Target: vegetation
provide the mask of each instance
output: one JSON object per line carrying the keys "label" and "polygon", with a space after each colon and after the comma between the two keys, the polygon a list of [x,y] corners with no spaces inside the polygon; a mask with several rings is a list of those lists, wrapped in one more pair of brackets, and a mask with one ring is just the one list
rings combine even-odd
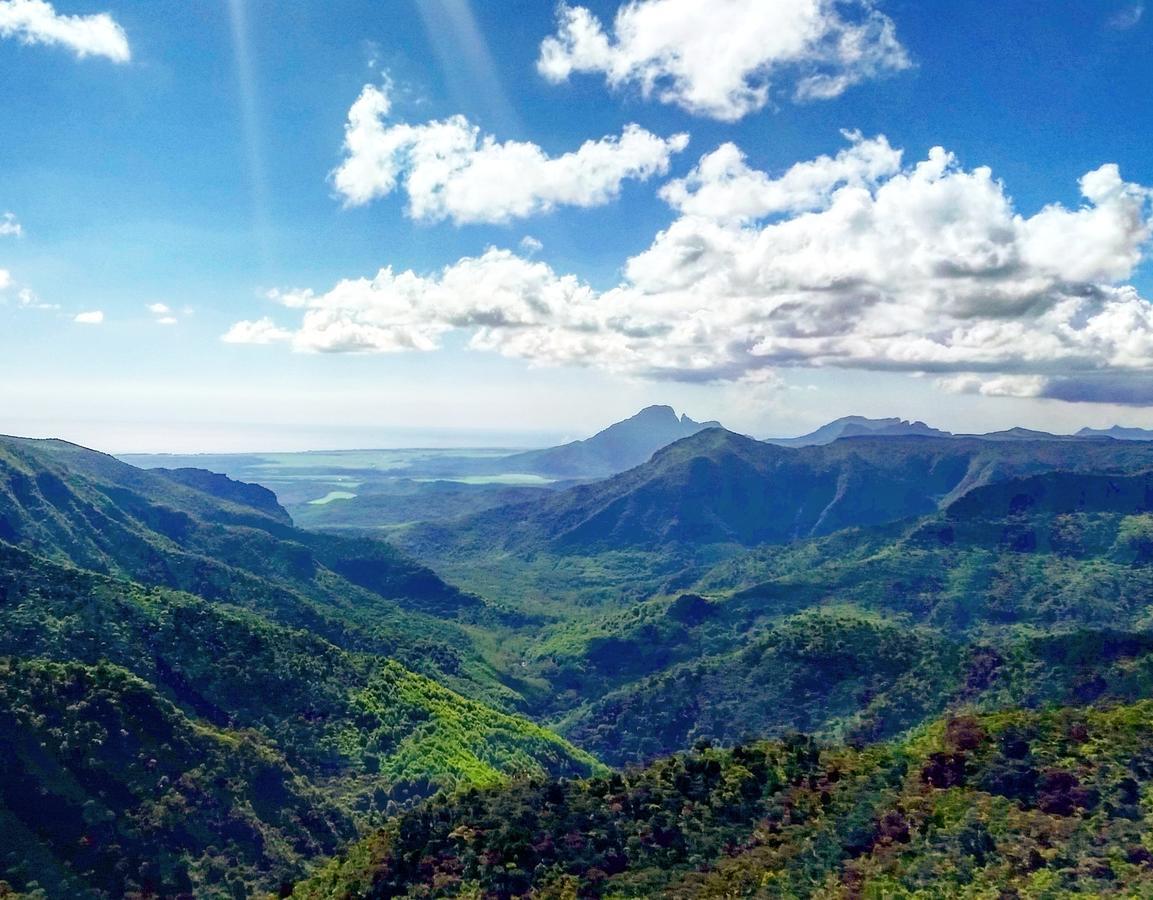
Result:
{"label": "vegetation", "polygon": [[[517,697],[479,655],[459,620],[463,605],[480,605],[380,542],[296,533],[265,492],[202,473],[142,473],[66,444],[43,451],[14,441],[0,487],[5,526],[22,548],[0,541],[0,754],[6,767],[0,780],[0,875],[12,889],[55,896],[240,896],[277,889],[369,825],[439,789],[498,784],[513,777],[580,776],[599,770],[596,761],[540,726],[459,693],[402,665],[401,659],[512,704]],[[105,569],[104,574],[73,566],[72,558]]]}
{"label": "vegetation", "polygon": [[560,626],[528,651],[529,671],[540,673],[555,688],[541,710],[566,736],[613,764],[637,762],[675,751],[702,737],[728,742],[803,728],[829,738],[879,739],[892,736],[961,702],[987,709],[1151,697],[1149,596],[1153,595],[1153,571],[1148,550],[1153,518],[1144,508],[1148,476],[1102,478],[1058,473],[979,487],[941,513],[883,528],[846,530],[825,538],[748,551],[719,564],[697,580],[694,591],[635,604],[594,619]]}
{"label": "vegetation", "polygon": [[499,677],[460,624],[471,621],[499,622],[503,614],[474,595],[463,593],[381,540],[316,534],[296,529],[266,490],[202,472],[135,469],[112,458],[61,442],[0,439],[0,540],[43,557],[147,585],[186,591],[209,601],[241,607],[290,628],[305,629],[347,650],[387,655],[466,694],[511,710],[519,703],[517,679]]}
{"label": "vegetation", "polygon": [[706,745],[647,767],[579,782],[524,782],[500,790],[474,790],[438,798],[394,820],[350,854],[296,888],[300,898],[500,896],[577,897],[824,897],[1147,896],[1153,889],[1150,804],[1153,793],[1153,705],[1144,703],[1107,710],[1069,710],[952,716],[893,743],[865,747],[822,746],[797,735],[776,743],[754,742],[719,751]]}
{"label": "vegetation", "polygon": [[916,896],[987,896],[1003,887],[1027,897],[1144,892],[1145,751],[1131,749],[1146,729],[1153,682],[1153,449],[1141,443],[862,437],[799,450],[761,445],[714,428],[665,449],[649,464],[598,484],[517,494],[518,504],[401,531],[403,542],[475,592],[461,591],[371,532],[303,532],[265,490],[193,469],[145,472],[59,442],[0,440],[0,703],[6,765],[0,792],[0,889],[53,896],[243,896],[284,890],[332,853],[339,859],[298,889],[306,896]]}
{"label": "vegetation", "polygon": [[932,513],[977,487],[1050,471],[1117,475],[1145,471],[1153,466],[1153,444],[1142,442],[1089,441],[1028,441],[1006,442],[934,437],[860,437],[799,449],[781,448],[713,427],[657,451],[649,463],[609,479],[549,495],[541,501],[481,513],[457,523],[412,529],[398,537],[421,557],[434,561],[497,546],[518,554],[588,554],[611,550],[680,548],[694,553],[718,545],[778,544],[855,527],[874,526]]}
{"label": "vegetation", "polygon": [[253,890],[273,891],[305,872],[305,862],[334,851],[357,833],[352,817],[293,771],[280,754],[256,733],[217,728],[189,718],[137,677],[115,666],[0,661],[0,820],[4,833],[0,874],[13,888],[50,897],[243,896]]}

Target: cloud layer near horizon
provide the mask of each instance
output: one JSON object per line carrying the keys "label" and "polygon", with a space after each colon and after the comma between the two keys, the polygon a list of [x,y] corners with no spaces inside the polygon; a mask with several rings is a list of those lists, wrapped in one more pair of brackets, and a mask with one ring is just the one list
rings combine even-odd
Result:
{"label": "cloud layer near horizon", "polygon": [[525,142],[502,142],[483,134],[462,115],[420,125],[387,122],[392,106],[387,87],[365,86],[349,113],[344,145],[345,159],[332,174],[333,185],[348,206],[364,205],[402,188],[408,195],[408,214],[413,219],[431,221],[450,219],[455,223],[500,223],[550,211],[559,206],[586,207],[601,206],[618,197],[624,180],[642,181],[667,172],[671,156],[685,149],[689,136],[680,134],[665,140],[633,124],[626,127],[620,136],[585,142],[579,149],[553,158],[537,145]]}
{"label": "cloud layer near horizon", "polygon": [[612,88],[637,87],[644,97],[679,106],[694,114],[732,122],[761,109],[782,95],[799,102],[834,98],[857,83],[909,67],[909,57],[898,40],[893,22],[877,10],[873,0],[786,0],[771,3],[760,0],[632,0],[620,8],[609,30],[588,8],[561,3],[558,12],[558,31],[541,44],[537,70],[554,84],[566,81],[575,73],[601,73]]}
{"label": "cloud layer near horizon", "polygon": [[[459,261],[432,275],[382,269],[375,277],[342,281],[326,293],[292,292],[275,295],[281,304],[304,311],[297,328],[283,328],[270,319],[238,323],[224,339],[242,343],[290,342],[297,351],[384,352],[436,349],[443,335],[458,328],[471,331],[471,346],[547,365],[581,365],[661,379],[714,382],[764,378],[772,368],[809,366],[938,373],[946,389],[1032,397],[1064,391],[1064,399],[1106,400],[1135,375],[1153,375],[1153,309],[1126,281],[1140,262],[1151,233],[1149,189],[1124,181],[1116,165],[1104,165],[1080,179],[1084,204],[1075,210],[1053,203],[1029,218],[1016,212],[1004,186],[984,167],[967,170],[942,147],[910,166],[887,140],[849,133],[842,152],[799,163],[776,178],[750,168],[737,146],[728,143],[703,157],[687,177],[668,183],[660,194],[679,215],[644,252],[626,261],[624,283],[603,292],[548,265],[499,248]],[[1090,388],[1071,386],[1070,376],[1092,380]]]}
{"label": "cloud layer near horizon", "polygon": [[87,15],[62,15],[47,0],[0,0],[0,38],[14,38],[24,44],[35,45],[61,46],[70,49],[80,60],[91,56],[100,57],[119,63],[125,63],[131,60],[131,51],[127,37],[121,26],[107,13]]}

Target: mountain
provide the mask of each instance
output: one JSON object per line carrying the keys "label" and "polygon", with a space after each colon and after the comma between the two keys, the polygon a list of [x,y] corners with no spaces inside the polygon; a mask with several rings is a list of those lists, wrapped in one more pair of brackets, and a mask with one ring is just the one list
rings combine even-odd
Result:
{"label": "mountain", "polygon": [[648,461],[655,452],[679,440],[708,429],[721,427],[718,422],[697,422],[685,415],[680,416],[669,406],[655,405],[644,409],[628,419],[615,423],[589,438],[554,447],[527,451],[509,455],[477,457],[459,456],[425,459],[414,464],[410,474],[428,478],[450,478],[506,474],[535,475],[558,480],[586,480],[603,478],[625,471]]}
{"label": "mountain", "polygon": [[506,774],[541,771],[553,765],[583,767],[592,762],[533,724],[465,698],[385,657],[349,652],[308,631],[281,626],[255,614],[162,588],[151,588],[54,563],[0,543],[0,657],[25,657],[88,664],[112,662],[148,682],[162,695],[196,717],[222,727],[251,729],[273,739],[296,768],[312,775],[349,780],[344,792],[354,792],[354,780],[375,774],[372,790],[397,801],[460,781],[492,781]]}
{"label": "mountain", "polygon": [[480,598],[460,591],[381,540],[365,536],[346,538],[297,530],[266,489],[195,470],[140,470],[106,455],[62,442],[0,438],[0,539],[44,557],[148,585],[186,591],[206,599],[238,606],[290,627],[306,628],[344,648],[386,654],[472,695],[506,703],[513,699],[508,687],[497,682],[458,624],[462,620],[497,615]]}
{"label": "mountain", "polygon": [[931,427],[920,421],[911,421],[894,418],[871,419],[859,416],[848,416],[837,419],[806,435],[793,438],[768,438],[765,442],[783,446],[798,447],[822,445],[847,437],[856,437],[865,435],[882,436],[895,436],[916,435],[946,437],[949,433]]}
{"label": "mountain", "polygon": [[[1012,842],[1068,843],[1077,865],[1050,856],[1049,887],[1079,878],[1100,894],[1141,895],[1141,863],[1127,864],[1133,803],[1113,794],[1097,803],[1074,789],[1134,793],[1099,755],[1072,762],[1059,713],[1030,711],[1068,705],[1128,759],[1126,727],[1145,728],[1153,695],[1153,444],[1135,441],[860,435],[812,447],[779,447],[712,427],[660,449],[644,464],[596,483],[513,496],[517,503],[394,532],[405,547],[479,592],[462,591],[372,532],[319,534],[298,529],[266,490],[198,470],[143,471],[68,443],[0,439],[0,877],[18,892],[98,898],[139,895],[230,897],[296,890],[299,896],[470,894],[566,896],[733,895],[778,883],[782,896],[805,896],[848,883],[882,896],[960,876],[984,890],[999,875],[1016,884]],[[966,862],[940,841],[951,809],[984,809],[1003,831],[956,840],[986,855]],[[1000,758],[1004,728],[1032,728],[1029,771]],[[634,766],[710,743],[719,746],[612,775],[601,765]],[[311,878],[318,857],[335,853],[340,859]],[[946,781],[965,795],[933,794]]]}
{"label": "mountain", "polygon": [[1153,430],[1133,427],[1113,426],[1107,429],[1101,429],[1083,428],[1077,432],[1077,437],[1105,437],[1117,440],[1129,440],[1146,441],[1153,440]]}
{"label": "mountain", "polygon": [[730,743],[749,735],[776,735],[798,728],[832,737],[872,740],[898,734],[958,703],[997,709],[1009,705],[1131,701],[1153,696],[1153,635],[1146,624],[1153,584],[1153,475],[1118,476],[1054,472],[976,487],[940,512],[887,526],[847,531],[782,547],[761,547],[730,558],[692,585],[692,592],[650,601],[556,630],[528,654],[529,669],[549,677],[555,699],[545,713],[566,737],[618,766],[652,758],[709,736]]}
{"label": "mountain", "polygon": [[678,416],[670,406],[647,407],[630,418],[614,424],[589,438],[552,448],[525,452],[504,458],[500,462],[506,471],[521,471],[565,478],[605,477],[625,471],[648,461],[657,450],[706,429],[721,427],[716,421],[697,422],[684,415]]}
{"label": "mountain", "polygon": [[523,553],[547,551],[565,554],[675,546],[698,548],[709,545],[779,543],[831,533],[842,528],[880,524],[930,512],[976,487],[1006,478],[1064,468],[1076,471],[1124,472],[1153,467],[1153,448],[1139,443],[1030,441],[1010,442],[928,437],[860,438],[801,448],[783,448],[712,428],[660,450],[650,462],[613,478],[551,494],[536,502],[487,511],[454,523],[416,527],[397,536],[402,544],[431,559],[499,549]]}
{"label": "mountain", "polygon": [[579,782],[523,783],[500,789],[439,798],[392,821],[342,859],[297,887],[293,896],[307,900],[412,896],[761,897],[1061,896],[1138,897],[1153,894],[1153,853],[1145,846],[1152,823],[1145,799],[1153,787],[1153,703],[1108,709],[949,715],[903,739],[881,745],[821,745],[797,735],[780,742],[748,742],[724,751],[702,742],[697,749],[641,768]]}
{"label": "mountain", "polygon": [[977,438],[989,441],[1075,441],[1079,439],[1079,435],[1061,435],[1019,427],[1014,427],[1009,429],[977,435],[962,435],[962,437]]}
{"label": "mountain", "polygon": [[[595,760],[541,726],[501,709],[526,702],[457,618],[483,606],[379,541],[311,535],[293,528],[265,491],[200,472],[144,472],[71,444],[0,440],[0,812],[0,878],[17,891],[89,898],[160,896],[236,897],[277,891],[388,812],[445,788],[502,783],[510,778],[587,775],[601,768]],[[486,620],[499,635],[499,616],[471,618],[471,629]],[[472,698],[449,688],[461,684]]]}
{"label": "mountain", "polygon": [[[509,777],[582,776],[598,770],[594,763],[529,723],[480,711],[479,707],[396,670],[370,686],[336,735],[343,744],[365,732],[374,739],[368,748],[382,764],[352,780],[333,768],[317,770],[288,762],[270,731],[209,722],[126,670],[104,662],[92,664],[0,660],[0,883],[34,896],[38,886],[50,897],[111,898],[150,896],[224,898],[267,895],[301,877],[320,859],[342,848],[385,812],[441,787],[503,784]],[[329,706],[301,706],[294,715],[322,719]],[[365,731],[365,717],[377,717],[376,734]],[[388,743],[413,743],[397,757]],[[290,693],[310,690],[304,681],[288,684]],[[231,680],[243,690],[244,676],[234,672]],[[287,702],[266,694],[278,708]]]}

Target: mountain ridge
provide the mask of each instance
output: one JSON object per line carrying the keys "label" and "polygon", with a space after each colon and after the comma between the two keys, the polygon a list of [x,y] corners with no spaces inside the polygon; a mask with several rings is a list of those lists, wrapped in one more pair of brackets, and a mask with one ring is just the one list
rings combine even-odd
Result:
{"label": "mountain ridge", "polygon": [[1153,449],[1136,442],[987,441],[979,438],[920,436],[885,437],[864,436],[807,447],[780,447],[714,427],[660,449],[649,462],[614,477],[552,494],[536,502],[482,512],[454,523],[397,532],[398,542],[420,554],[476,540],[517,552],[548,546],[562,552],[605,547],[652,547],[664,544],[775,543],[828,533],[848,526],[881,524],[932,511],[974,487],[996,480],[1068,466],[1084,469],[1102,465],[1120,470],[1153,465]]}

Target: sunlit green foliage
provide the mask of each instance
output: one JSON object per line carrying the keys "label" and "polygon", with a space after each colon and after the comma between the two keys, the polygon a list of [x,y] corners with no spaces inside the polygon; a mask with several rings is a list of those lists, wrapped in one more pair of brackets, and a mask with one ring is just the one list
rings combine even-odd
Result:
{"label": "sunlit green foliage", "polygon": [[799,736],[779,743],[748,743],[725,751],[705,748],[640,769],[580,782],[526,782],[504,789],[466,792],[437,799],[393,821],[346,857],[296,888],[301,898],[502,896],[571,897],[850,897],[1148,896],[1153,889],[1153,848],[1150,844],[1153,785],[1153,705],[1144,703],[1107,711],[1084,710],[951,716],[902,741],[860,749],[820,746]]}

